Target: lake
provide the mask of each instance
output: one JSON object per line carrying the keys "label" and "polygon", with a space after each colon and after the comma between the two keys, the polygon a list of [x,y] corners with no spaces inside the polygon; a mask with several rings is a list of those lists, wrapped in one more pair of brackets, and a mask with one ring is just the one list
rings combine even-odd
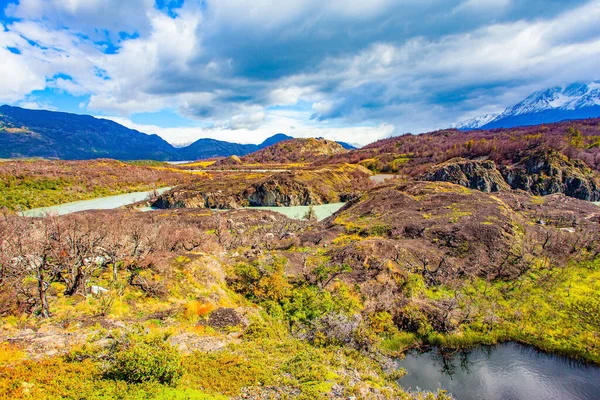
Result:
{"label": "lake", "polygon": [[[23,216],[34,217],[40,217],[48,214],[59,215],[63,215],[81,211],[113,209],[145,200],[154,192],[152,191],[145,191],[143,192],[135,192],[112,196],[74,202],[66,203],[59,205],[28,210],[23,212]],[[163,188],[155,190],[160,194],[172,189],[170,188]]]}
{"label": "lake", "polygon": [[600,367],[579,362],[566,358],[542,352],[534,348],[514,343],[506,343],[494,346],[484,346],[465,352],[446,353],[443,357],[439,349],[423,353],[411,352],[397,364],[407,370],[407,375],[400,379],[400,384],[407,389],[436,391],[444,388],[458,400],[595,400],[600,399]]}

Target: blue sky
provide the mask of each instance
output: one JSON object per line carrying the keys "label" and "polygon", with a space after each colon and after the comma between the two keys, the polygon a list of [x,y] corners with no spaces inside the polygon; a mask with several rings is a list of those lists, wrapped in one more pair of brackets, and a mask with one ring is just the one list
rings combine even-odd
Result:
{"label": "blue sky", "polygon": [[404,132],[416,133],[446,127],[452,123],[478,115],[502,111],[537,89],[600,78],[600,0],[368,0],[307,0],[297,1],[259,0],[0,0],[0,77],[0,103],[102,116],[148,133],[156,133],[176,145],[207,137],[254,144],[280,131],[295,136],[319,136],[361,144]]}

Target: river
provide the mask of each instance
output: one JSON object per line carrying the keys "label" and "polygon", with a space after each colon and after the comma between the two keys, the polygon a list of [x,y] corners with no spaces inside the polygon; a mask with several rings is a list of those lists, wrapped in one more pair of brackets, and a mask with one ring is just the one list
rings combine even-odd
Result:
{"label": "river", "polygon": [[[34,217],[39,217],[48,214],[59,215],[63,215],[81,211],[113,209],[145,200],[154,192],[152,191],[146,191],[142,192],[135,192],[112,196],[61,204],[59,205],[28,210],[23,212],[23,216]],[[155,190],[160,194],[172,189],[170,187]]]}
{"label": "river", "polygon": [[[114,209],[141,201],[145,200],[153,191],[147,192],[138,192],[74,202],[53,206],[28,210],[23,212],[23,216],[34,217],[40,217],[48,214],[59,215],[63,215],[81,211]],[[251,209],[276,211],[283,214],[292,219],[302,219],[309,210],[310,206],[295,206],[293,207],[251,207]],[[332,204],[316,205],[313,207],[318,220],[325,219],[340,209],[346,203],[330,203]],[[170,188],[163,188],[156,191],[161,194],[171,189]],[[151,211],[154,209],[147,207],[142,207],[139,211]]]}
{"label": "river", "polygon": [[[303,219],[311,206],[293,206],[291,207],[251,207],[250,209],[264,210],[268,210],[278,212],[285,215],[289,218],[294,219]],[[329,204],[317,205],[313,206],[316,216],[319,221],[324,219],[332,215],[344,206],[345,203],[331,203]]]}
{"label": "river", "polygon": [[483,346],[467,352],[446,353],[444,357],[439,349],[424,353],[410,352],[398,365],[407,371],[407,375],[400,379],[399,383],[407,389],[436,391],[444,388],[458,400],[596,400],[600,399],[600,367],[579,362],[566,358],[542,352],[534,348],[514,343],[506,343],[494,346]]}

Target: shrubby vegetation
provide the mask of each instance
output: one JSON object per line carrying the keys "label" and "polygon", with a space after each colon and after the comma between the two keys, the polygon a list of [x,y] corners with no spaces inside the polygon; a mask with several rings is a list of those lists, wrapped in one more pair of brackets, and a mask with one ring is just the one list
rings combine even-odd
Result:
{"label": "shrubby vegetation", "polygon": [[[319,223],[312,218],[292,221],[277,213],[253,210],[173,209],[145,213],[123,210],[89,212],[59,217],[25,218],[7,212],[0,216],[0,393],[7,398],[276,398],[447,399],[446,393],[406,393],[401,386],[403,374],[392,361],[408,349],[435,346],[459,348],[511,340],[600,364],[600,285],[600,213],[596,205],[560,195],[541,197],[506,190],[491,194],[444,182],[395,182],[369,189],[367,172],[361,166],[342,165],[290,173],[277,180],[267,174],[232,174],[186,186],[217,194],[244,193],[250,184],[270,182],[277,193],[290,194],[282,183],[308,183],[331,199],[350,188],[349,203],[333,217]],[[382,149],[394,148],[390,154],[367,148],[362,164],[370,168],[419,169],[421,164],[457,155],[475,157],[482,152],[501,159],[518,153],[518,146],[551,146],[554,140],[580,157],[596,154],[592,131],[578,128],[544,138],[500,131],[496,149],[481,141],[457,145],[458,135],[452,132],[384,140]],[[162,166],[128,166],[117,163],[109,168],[142,169],[150,174],[180,174]],[[55,174],[57,191],[72,184],[68,175]],[[449,139],[436,146],[429,143],[436,134]],[[331,185],[341,190],[325,194]]]}
{"label": "shrubby vegetation", "polygon": [[458,157],[470,159],[481,157],[488,157],[499,165],[505,165],[516,161],[537,149],[551,149],[562,153],[574,160],[582,161],[595,170],[600,172],[600,120],[595,119],[516,128],[466,132],[455,130],[445,130],[419,135],[409,134],[378,141],[356,151],[335,155],[319,162],[324,164],[336,162],[360,163],[375,172],[402,172],[412,176],[423,173],[429,165],[446,161]]}
{"label": "shrubby vegetation", "polygon": [[112,160],[78,161],[57,161],[28,160],[24,161],[8,161],[0,162],[0,208],[18,211],[75,201],[139,191],[146,191],[192,181],[198,179],[199,175],[190,174],[178,169],[167,167],[164,163],[146,162],[124,163]]}

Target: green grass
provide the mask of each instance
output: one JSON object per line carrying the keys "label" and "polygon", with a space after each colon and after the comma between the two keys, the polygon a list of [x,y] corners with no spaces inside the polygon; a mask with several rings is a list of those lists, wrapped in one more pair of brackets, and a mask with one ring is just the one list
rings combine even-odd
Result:
{"label": "green grass", "polygon": [[[470,310],[472,320],[461,325],[456,333],[449,334],[437,333],[430,329],[423,332],[419,338],[415,337],[415,342],[423,341],[435,345],[454,348],[469,347],[480,344],[491,344],[507,341],[515,341],[534,346],[543,350],[600,364],[600,259],[593,262],[576,264],[563,268],[546,268],[539,266],[520,278],[510,281],[487,282],[477,278],[456,291],[460,300],[459,307],[463,310]],[[456,293],[446,288],[428,289],[423,292],[427,298],[434,299],[452,298]]]}
{"label": "green grass", "polygon": [[0,179],[0,208],[5,207],[10,210],[17,211],[49,206],[82,200],[85,200],[139,191],[148,191],[154,188],[154,184],[146,184],[119,186],[112,187],[104,186],[93,186],[92,189],[83,187],[76,181],[63,178],[50,178],[36,177],[17,180]]}

